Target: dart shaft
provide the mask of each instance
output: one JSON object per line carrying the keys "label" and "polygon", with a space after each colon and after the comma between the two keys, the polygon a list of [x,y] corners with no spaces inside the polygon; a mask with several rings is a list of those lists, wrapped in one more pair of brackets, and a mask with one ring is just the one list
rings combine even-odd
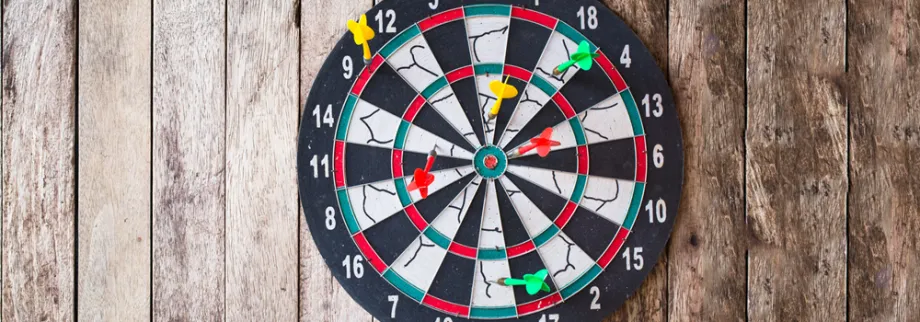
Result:
{"label": "dart shaft", "polygon": [[370,48],[366,40],[362,44],[363,52],[363,56],[364,60],[369,60],[371,59],[371,55]]}
{"label": "dart shaft", "polygon": [[425,170],[426,173],[430,172],[436,157],[433,155],[429,155],[427,159]]}

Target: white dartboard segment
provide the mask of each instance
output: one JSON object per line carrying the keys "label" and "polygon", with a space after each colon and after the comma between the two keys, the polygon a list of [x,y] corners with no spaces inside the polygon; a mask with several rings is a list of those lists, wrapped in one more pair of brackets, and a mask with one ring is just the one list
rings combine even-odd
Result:
{"label": "white dartboard segment", "polygon": [[489,180],[485,182],[486,186],[485,202],[483,212],[483,216],[479,234],[479,249],[505,249],[504,234],[502,229],[501,216],[498,203],[498,198],[494,181]]}
{"label": "white dartboard segment", "polygon": [[531,238],[534,238],[551,226],[553,224],[545,214],[507,177],[503,177],[500,179],[503,187],[508,195],[510,200],[522,223]]}
{"label": "white dartboard segment", "polygon": [[570,239],[565,233],[561,232],[545,244],[538,248],[540,254],[547,267],[550,275],[558,287],[564,288],[588,270],[594,266],[595,261]]}
{"label": "white dartboard segment", "polygon": [[566,199],[570,198],[574,190],[577,179],[577,174],[568,172],[551,170],[517,165],[510,165],[507,171],[525,180],[530,181],[548,191],[556,194]]}
{"label": "white dartboard segment", "polygon": [[378,107],[366,101],[359,99],[354,109],[353,116],[350,121],[348,133],[346,139],[347,142],[380,147],[385,148],[393,148],[401,119]]}
{"label": "white dartboard segment", "polygon": [[558,32],[553,31],[548,43],[536,68],[535,73],[558,89],[562,88],[576,73],[580,70],[577,65],[570,68],[559,75],[553,75],[553,70],[561,64],[567,62],[572,54],[578,49],[578,44]]}
{"label": "white dartboard segment", "polygon": [[463,108],[450,86],[447,86],[428,99],[429,104],[446,120],[453,126],[455,130],[463,136],[473,147],[478,149],[481,145],[468,118],[465,113]]}
{"label": "white dartboard segment", "polygon": [[404,150],[420,153],[427,154],[436,147],[437,152],[441,155],[462,159],[472,160],[473,154],[459,146],[457,146],[447,140],[440,138],[416,125],[410,125],[407,135]]}
{"label": "white dartboard segment", "polygon": [[[472,166],[466,166],[462,167],[430,172],[435,178],[434,182],[428,187],[429,195],[432,195],[447,186],[466,176],[474,171]],[[422,199],[419,190],[416,190],[409,193],[415,203]],[[411,175],[404,179],[407,187],[412,180]]]}
{"label": "white dartboard segment", "polygon": [[632,126],[626,106],[620,94],[616,94],[601,102],[578,115],[584,128],[588,144],[593,144],[617,140],[634,136]]}
{"label": "white dartboard segment", "polygon": [[622,225],[628,213],[635,184],[634,182],[594,176],[590,176],[587,181],[583,199],[579,205],[588,209],[606,219],[619,225]]}
{"label": "white dartboard segment", "polygon": [[427,292],[435,277],[447,252],[448,251],[438,246],[424,235],[419,235],[401,254],[390,267],[407,281],[424,292]]}
{"label": "white dartboard segment", "polygon": [[365,230],[401,211],[403,208],[398,197],[395,183],[391,180],[390,180],[353,187],[349,187],[347,191],[353,211],[361,230]]}
{"label": "white dartboard segment", "polygon": [[406,43],[390,56],[387,61],[397,73],[398,73],[411,85],[419,92],[423,91],[436,80],[444,75],[434,55],[424,37],[418,36]]}
{"label": "white dartboard segment", "polygon": [[514,291],[511,286],[503,286],[497,283],[497,279],[511,277],[510,266],[507,260],[499,260],[497,261],[477,261],[477,265],[473,283],[472,306],[480,308],[499,307],[512,307],[516,305],[515,300]]}
{"label": "white dartboard segment", "polygon": [[483,16],[479,17],[466,18],[467,30],[467,36],[473,64],[490,63],[504,63],[507,42],[510,26],[510,22],[509,17]]}
{"label": "white dartboard segment", "polygon": [[455,197],[447,207],[441,211],[441,212],[431,224],[431,226],[443,235],[452,240],[466,216],[476,192],[482,183],[481,177],[477,176],[459,195]]}
{"label": "white dartboard segment", "polygon": [[500,139],[499,147],[503,148],[507,146],[511,140],[515,138],[518,132],[524,128],[532,119],[545,105],[551,98],[544,92],[532,84],[528,84],[524,91],[521,93],[521,97],[515,110],[507,126]]}

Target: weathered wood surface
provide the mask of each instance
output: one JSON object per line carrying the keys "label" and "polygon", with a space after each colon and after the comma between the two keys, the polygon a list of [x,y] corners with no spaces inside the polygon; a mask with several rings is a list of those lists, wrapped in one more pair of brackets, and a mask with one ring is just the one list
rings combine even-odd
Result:
{"label": "weathered wood surface", "polygon": [[849,1],[848,79],[850,86],[850,174],[852,182],[849,198],[849,317],[851,321],[920,321],[920,204],[920,105],[920,26],[920,1],[891,0],[885,1],[861,1]]}
{"label": "weathered wood surface", "polygon": [[149,321],[150,309],[151,135],[151,5],[149,1],[120,1],[91,0],[79,2],[79,8],[78,107],[79,114],[78,197],[78,305],[77,316],[80,321]]}
{"label": "weathered wood surface", "polygon": [[[668,7],[668,0],[602,0],[604,4],[610,8],[633,29],[657,61],[660,68],[667,76],[668,56],[668,29],[667,25]],[[642,287],[627,301],[619,311],[606,320],[610,322],[619,321],[666,321],[668,317],[668,258],[667,249],[661,254],[656,265],[643,283]]]}
{"label": "weathered wood surface", "polygon": [[746,289],[746,258],[744,204],[745,60],[745,35],[737,31],[745,29],[745,3],[731,0],[703,0],[695,2],[678,1],[671,3],[669,18],[670,51],[670,80],[682,123],[685,165],[684,192],[670,244],[668,280],[669,306],[669,321],[745,321]]}
{"label": "weathered wood surface", "polygon": [[810,1],[748,1],[748,102],[746,168],[747,221],[751,233],[748,275],[748,318],[753,321],[840,321],[846,318],[846,256],[847,132],[847,104],[842,85],[845,79],[845,5],[843,1],[814,0]]}
{"label": "weathered wood surface", "polygon": [[74,321],[75,227],[75,118],[76,36],[75,3],[71,1],[47,0],[11,0],[3,2],[2,31],[2,117],[0,124],[2,131],[2,211],[2,296],[0,321],[36,321],[41,320]]}
{"label": "weathered wood surface", "polygon": [[[331,274],[313,241],[303,215],[302,208],[299,208],[300,254],[300,288],[300,321],[373,321],[372,316],[357,304],[340,285]],[[354,19],[371,8],[373,0],[353,1],[337,1],[305,0],[301,2],[300,29],[301,34],[300,43],[300,105],[305,104],[311,87],[326,57],[345,32],[343,21],[349,17]],[[297,131],[291,132],[291,137],[296,139]]]}
{"label": "weathered wood surface", "polygon": [[298,25],[295,1],[227,0],[227,29],[226,184],[227,192],[225,240],[226,262],[226,319],[237,321],[294,321],[297,317],[297,264],[298,232],[296,224],[299,218],[295,164],[297,121],[300,108],[298,101]]}
{"label": "weathered wood surface", "polygon": [[153,14],[153,251],[152,319],[159,321],[219,321],[225,319],[225,226],[226,200],[225,170],[226,152],[225,113],[226,15],[224,1],[202,0],[155,0]]}

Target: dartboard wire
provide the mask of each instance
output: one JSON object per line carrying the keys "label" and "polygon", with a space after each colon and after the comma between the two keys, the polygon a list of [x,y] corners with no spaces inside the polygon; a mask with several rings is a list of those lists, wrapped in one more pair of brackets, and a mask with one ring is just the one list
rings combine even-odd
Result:
{"label": "dartboard wire", "polygon": [[[515,105],[513,109],[510,117],[507,124],[501,133],[498,133],[498,138],[492,142],[500,148],[504,147],[501,143],[504,135],[508,130],[508,125],[510,125],[516,115],[516,111],[521,104],[521,100],[518,100]],[[536,66],[540,63],[544,57],[548,48],[554,32],[558,26],[558,21],[556,25],[552,29],[549,37],[544,45],[543,50],[540,55],[540,57],[537,61]],[[531,77],[527,80],[526,84],[522,89],[520,95],[526,94],[527,88],[531,85],[536,73],[534,68],[534,71],[531,71]],[[508,52],[506,47],[506,62],[507,60]],[[551,99],[542,105],[545,106]],[[537,24],[541,26],[543,25]],[[510,29],[510,22],[509,27]],[[542,109],[543,107],[539,108]],[[510,31],[509,34],[510,37]]]}
{"label": "dartboard wire", "polygon": [[[442,114],[441,113],[428,98],[424,97],[421,92],[406,79],[407,78],[397,71],[396,73],[403,81],[405,83],[415,90],[416,94],[417,94],[416,98],[421,97],[427,103],[450,125],[452,129],[462,137],[476,149],[480,146],[478,139],[474,141],[470,141],[468,137],[464,136],[464,133],[457,129],[452,122]],[[441,77],[445,77],[450,72],[444,71],[439,62],[433,51],[432,52],[432,57],[434,57],[439,69],[441,69],[442,73],[439,78],[434,79],[436,83]],[[422,38],[428,46],[430,52],[430,45],[424,35],[424,31],[415,37],[422,37]],[[393,65],[390,60],[385,58],[384,61],[394,69],[394,72],[398,67]],[[441,139],[454,145],[458,145],[456,143],[446,139],[442,138]],[[405,121],[405,113],[408,112],[408,108],[400,119]],[[406,45],[404,45],[394,50],[394,53],[400,49]],[[409,123],[413,126],[417,126],[414,121]],[[416,38],[412,38],[405,42],[408,43]],[[449,84],[444,88],[449,88],[450,84]],[[412,26],[417,26],[417,22],[416,24]],[[468,151],[469,152],[472,154],[472,152]]]}
{"label": "dartboard wire", "polygon": [[[513,172],[508,171],[517,177],[532,184],[545,191],[560,197],[568,201],[576,204],[580,208],[588,211],[593,214],[619,226],[623,226],[623,223],[617,223],[599,214],[598,212],[583,205],[584,196],[577,202],[571,200],[571,196],[565,196],[561,194],[547,189],[541,185],[526,177]],[[630,182],[637,183],[634,181],[612,178],[600,177],[603,178],[617,180],[626,182]],[[579,174],[565,171],[551,170],[554,171],[568,174],[572,174],[577,176]],[[585,186],[591,181],[591,176],[586,174],[586,181]],[[520,192],[526,196],[526,194],[522,191]],[[560,231],[561,231],[563,227],[559,227]],[[536,169],[542,169],[541,167]]]}
{"label": "dartboard wire", "polygon": [[[482,188],[483,177],[477,174],[475,176],[464,188],[452,201],[468,190],[472,186],[476,186],[476,187],[470,196],[469,200],[464,200],[458,213],[458,216],[462,215],[463,219],[467,218],[465,214],[469,212],[470,208],[466,204],[471,203],[477,191]],[[463,256],[450,251],[450,247],[457,235],[457,231],[455,231],[449,238],[448,248],[445,250],[449,253],[466,258]],[[442,235],[446,235],[435,227],[433,225],[434,222],[444,214],[441,214],[432,221],[432,224],[429,224],[429,228]],[[450,208],[450,203],[444,209]],[[458,224],[458,231],[461,224],[462,222]]]}
{"label": "dartboard wire", "polygon": [[471,282],[471,293],[469,303],[471,309],[473,306],[473,298],[475,297],[476,287],[476,272],[478,272],[478,265],[481,260],[479,256],[483,233],[483,228],[486,216],[484,211],[487,207],[490,193],[490,187],[494,188],[494,183],[493,179],[485,179],[481,184],[480,189],[485,189],[484,194],[484,198],[481,211],[482,215],[480,219],[480,224],[477,230],[478,231],[478,235],[476,247],[477,251],[477,255],[473,262],[474,262],[473,273],[473,279]]}

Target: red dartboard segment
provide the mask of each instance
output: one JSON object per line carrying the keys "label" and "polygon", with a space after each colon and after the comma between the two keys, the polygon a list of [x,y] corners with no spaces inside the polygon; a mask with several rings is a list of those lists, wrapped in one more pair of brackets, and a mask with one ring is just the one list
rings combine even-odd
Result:
{"label": "red dartboard segment", "polygon": [[477,250],[474,248],[454,242],[452,242],[449,247],[448,250],[453,253],[466,257],[475,259],[477,255]]}
{"label": "red dartboard segment", "polygon": [[408,206],[405,211],[409,218],[418,230],[422,232],[427,228],[428,224],[426,220],[421,216],[414,204]]}
{"label": "red dartboard segment", "polygon": [[419,22],[419,29],[423,32],[443,24],[460,19],[464,17],[464,12],[462,8],[457,8],[455,9],[449,10],[430,17]]}
{"label": "red dartboard segment", "polygon": [[384,63],[384,58],[378,54],[374,56],[369,68],[365,68],[356,80],[352,88],[351,93],[357,96],[360,96],[368,82],[375,72],[380,65]]}
{"label": "red dartboard segment", "polygon": [[553,306],[557,303],[561,302],[562,300],[561,296],[557,292],[550,295],[539,300],[528,303],[522,304],[517,306],[518,315],[524,315],[539,311],[546,308]]}
{"label": "red dartboard segment", "polygon": [[382,274],[386,270],[387,266],[372,247],[371,247],[363,233],[364,232],[359,232],[353,236],[354,241],[364,256],[368,263],[370,263],[378,273]]}
{"label": "red dartboard segment", "polygon": [[512,17],[530,21],[544,26],[550,29],[555,29],[558,20],[552,17],[542,13],[535,11],[518,7],[512,7]]}
{"label": "red dartboard segment", "polygon": [[575,110],[568,101],[562,94],[561,92],[557,92],[551,99],[555,102],[567,119],[569,119],[576,116]]}
{"label": "red dartboard segment", "polygon": [[589,154],[587,146],[577,146],[578,168],[578,174],[588,175],[589,166],[588,168],[589,161]]}
{"label": "red dartboard segment", "polygon": [[452,313],[459,316],[465,317],[469,316],[469,306],[460,305],[442,300],[429,294],[426,294],[422,302],[425,304],[432,306],[445,312]]}
{"label": "red dartboard segment", "polygon": [[636,182],[646,182],[647,168],[647,148],[645,138],[645,136],[636,136],[635,139],[635,143],[637,159],[636,168]]}
{"label": "red dartboard segment", "polygon": [[617,234],[614,239],[605,251],[597,261],[598,265],[602,268],[606,268],[613,259],[614,259],[627,238],[629,234],[629,230],[625,228],[620,227]]}
{"label": "red dartboard segment", "polygon": [[426,101],[425,98],[420,95],[418,95],[407,109],[403,118],[405,120],[411,123],[413,122],[418,113],[424,105]]}
{"label": "red dartboard segment", "polygon": [[609,59],[604,53],[599,51],[600,56],[594,59],[603,69],[613,83],[618,92],[621,92],[627,89],[627,86],[625,81],[617,70],[613,64]]}
{"label": "red dartboard segment", "polygon": [[334,169],[333,171],[334,175],[334,179],[336,188],[341,188],[345,186],[344,155],[345,143],[341,141],[336,141],[334,147],[334,155],[333,159]]}
{"label": "red dartboard segment", "polygon": [[449,83],[453,83],[466,78],[474,76],[474,70],[473,66],[465,66],[450,72],[446,74],[446,79]]}
{"label": "red dartboard segment", "polygon": [[403,177],[402,161],[403,151],[395,149],[392,152],[392,161],[391,159],[392,174],[394,178],[399,178]]}
{"label": "red dartboard segment", "polygon": [[527,242],[514,246],[507,248],[507,255],[510,259],[529,252],[535,248],[535,246],[532,240],[528,240]]}
{"label": "red dartboard segment", "polygon": [[531,79],[532,73],[529,71],[514,65],[505,65],[503,75],[509,75],[516,78],[524,81],[528,81]]}
{"label": "red dartboard segment", "polygon": [[577,208],[577,204],[571,201],[569,201],[561,213],[554,222],[555,225],[561,229],[565,227],[565,226],[569,221]]}

